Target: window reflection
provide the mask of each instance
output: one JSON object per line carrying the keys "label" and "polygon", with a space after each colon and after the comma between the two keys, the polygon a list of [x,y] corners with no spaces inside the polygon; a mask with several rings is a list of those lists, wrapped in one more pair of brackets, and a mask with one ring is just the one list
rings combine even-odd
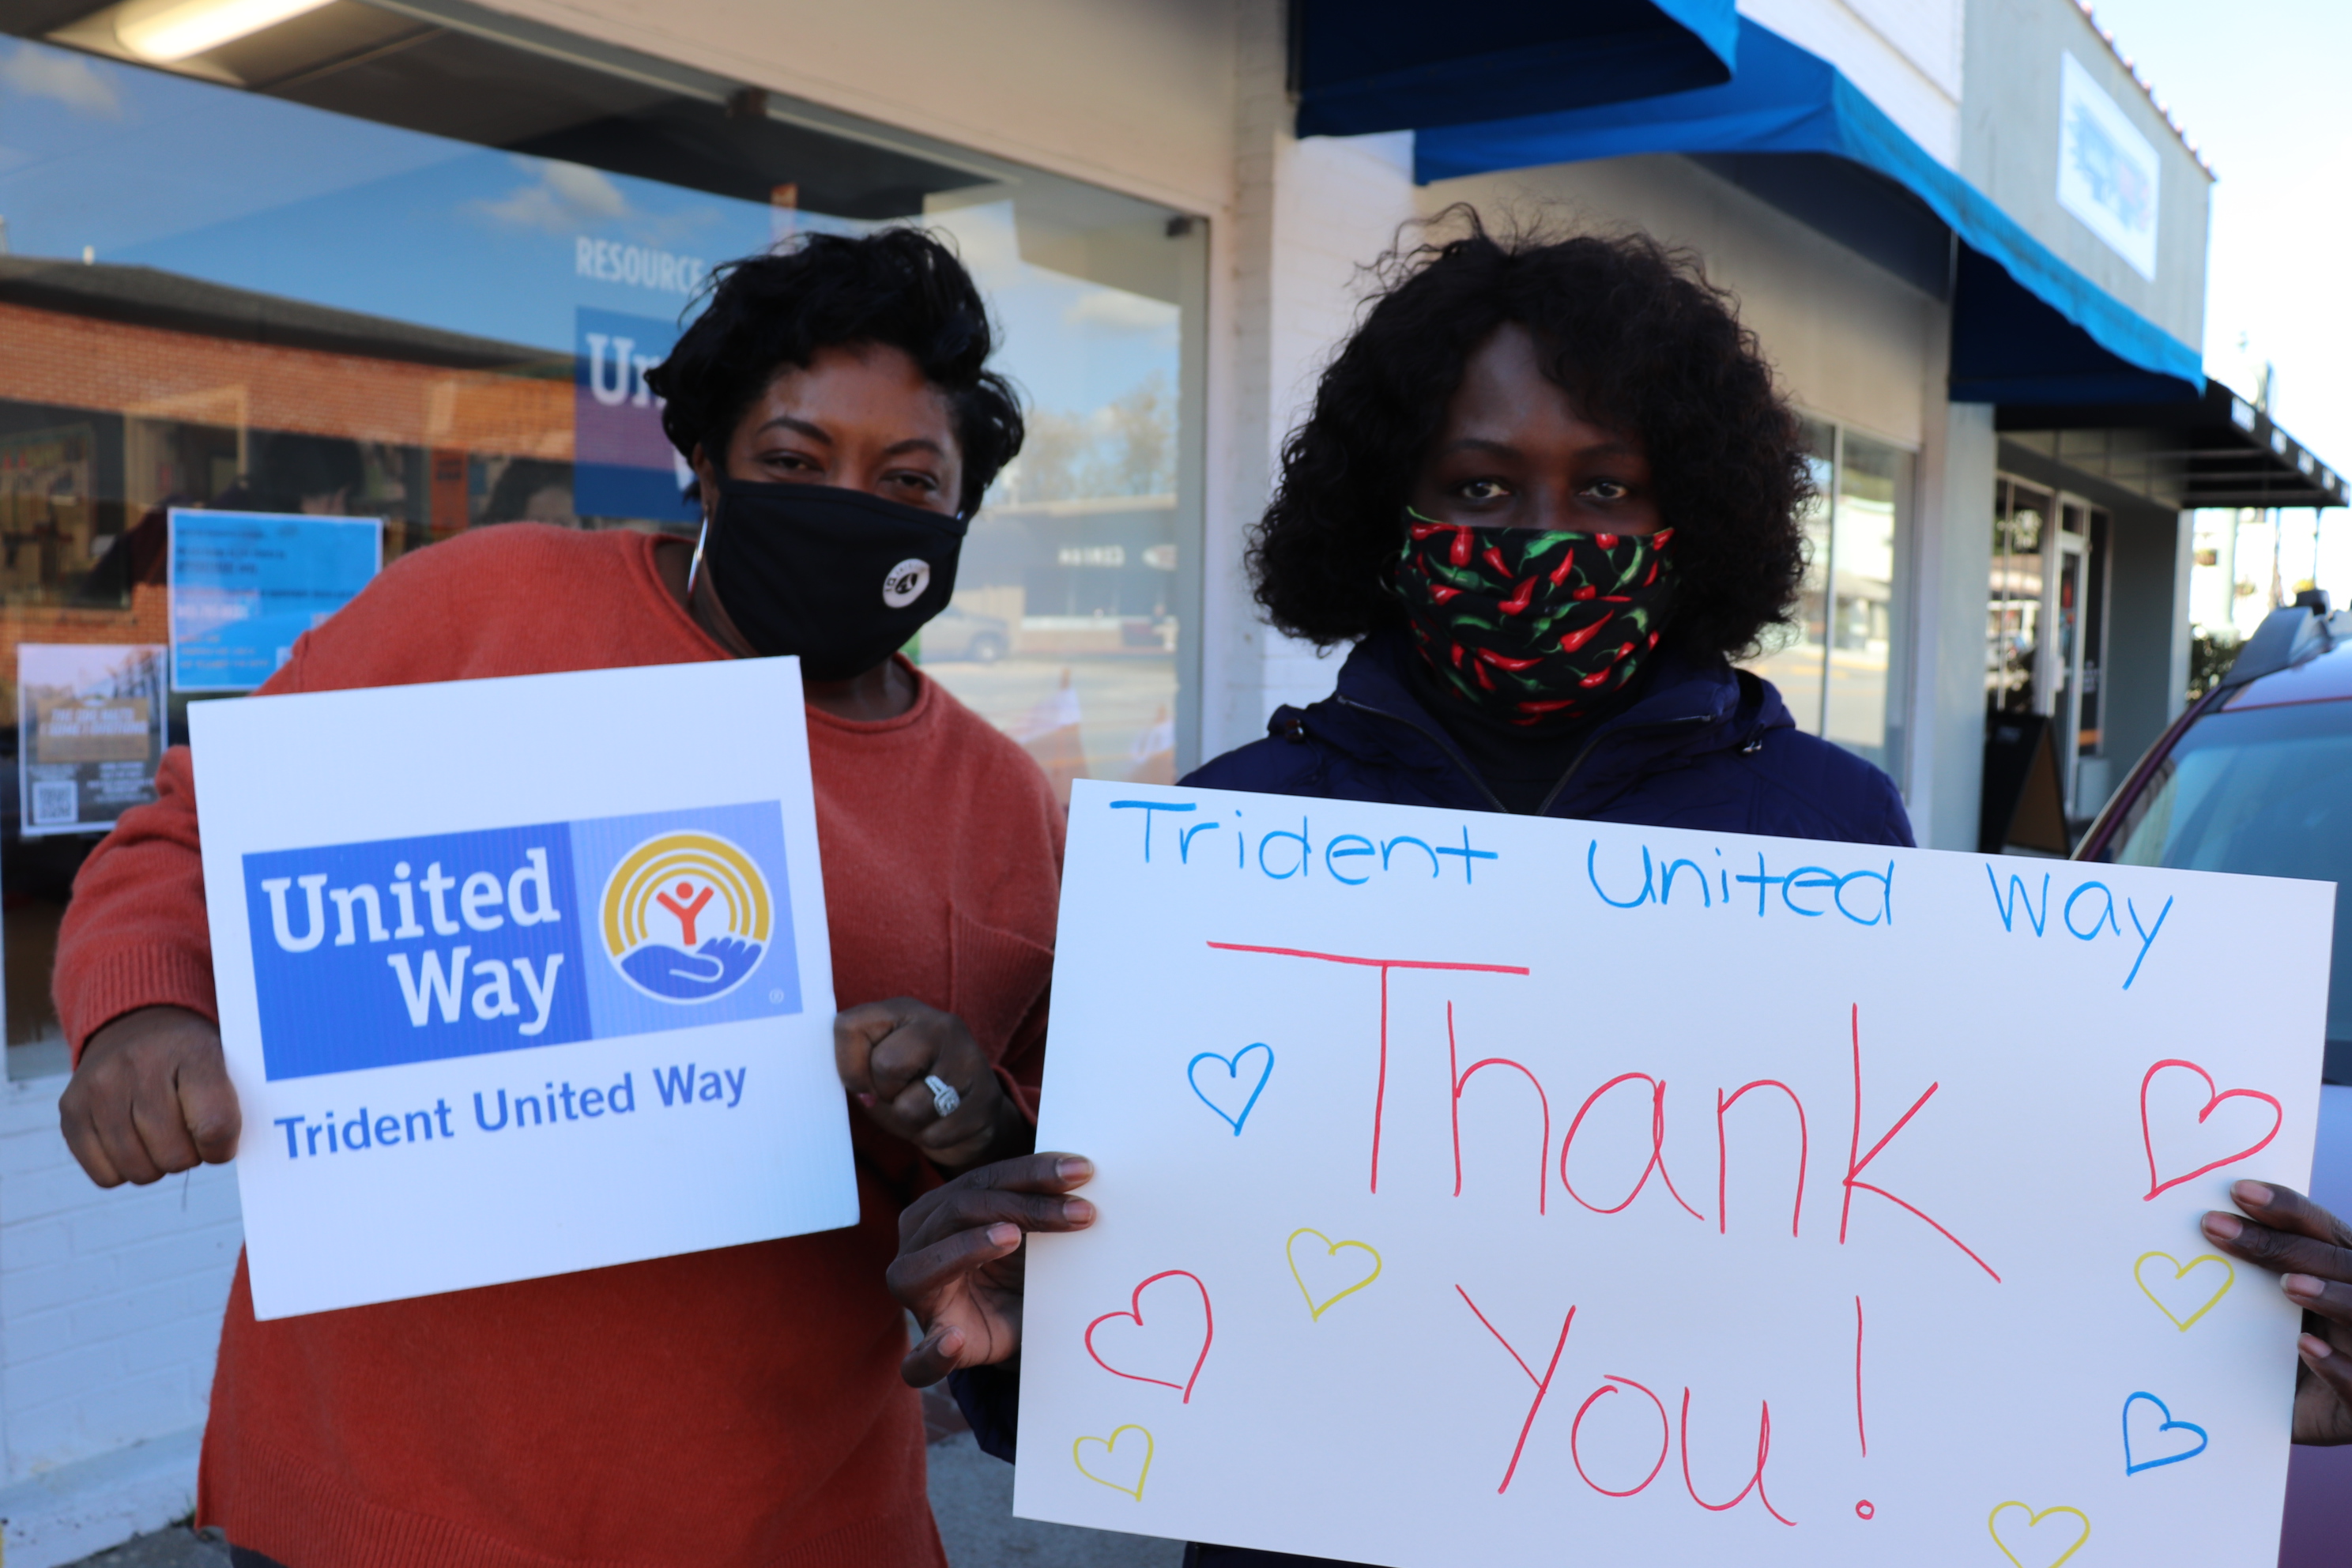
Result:
{"label": "window reflection", "polygon": [[1898,614],[1896,585],[1902,521],[1910,502],[1912,455],[1901,448],[1820,420],[1807,419],[1803,431],[1817,493],[1802,519],[1808,563],[1790,621],[1769,631],[1750,667],[1775,683],[1798,726],[1844,746],[1900,777],[1899,747],[1890,743],[1900,714],[1899,683],[1893,665]]}
{"label": "window reflection", "polygon": [[1192,226],[1143,205],[1097,194],[1096,226],[1080,231],[1070,210],[1032,216],[1017,203],[983,191],[936,199],[929,221],[951,233],[1021,342],[1020,320],[1065,334],[1074,352],[1013,364],[1030,398],[1028,442],[986,499],[964,549],[953,613],[924,630],[919,654],[927,671],[1021,741],[1040,762],[1066,803],[1075,778],[1174,782],[1181,540],[1194,527],[1179,480],[1181,388],[1185,384],[1183,300],[1197,273]]}
{"label": "window reflection", "polygon": [[1820,734],[1829,609],[1827,585],[1832,556],[1832,531],[1837,490],[1835,461],[1837,433],[1833,426],[1810,418],[1803,421],[1803,436],[1814,493],[1801,519],[1807,558],[1797,601],[1788,621],[1767,629],[1751,667],[1774,684],[1801,728]]}
{"label": "window reflection", "polygon": [[[104,37],[0,37],[0,716],[14,720],[20,643],[146,646],[168,641],[167,517],[174,507],[382,518],[386,562],[472,527],[526,522],[692,533],[698,518],[642,373],[667,353],[712,267],[808,232],[856,232],[915,220],[950,235],[1003,324],[1001,366],[1024,389],[1033,441],[985,500],[965,546],[954,604],[908,651],[946,687],[1028,747],[1056,778],[1173,778],[1188,555],[1199,535],[1195,416],[1206,235],[1171,210],[719,84],[656,61],[625,77],[347,0],[301,24],[264,30],[166,71],[124,62]],[[12,1047],[53,1037],[45,959],[88,836],[20,837],[15,729],[0,731],[0,886],[5,886],[6,1034]],[[171,699],[174,739],[184,739],[184,694]]]}
{"label": "window reflection", "polygon": [[1843,439],[1832,572],[1833,612],[1828,640],[1828,689],[1822,734],[1892,772],[1887,742],[1891,702],[1890,658],[1894,642],[1895,564],[1900,508],[1908,503],[1912,457],[1901,449],[1848,431]]}

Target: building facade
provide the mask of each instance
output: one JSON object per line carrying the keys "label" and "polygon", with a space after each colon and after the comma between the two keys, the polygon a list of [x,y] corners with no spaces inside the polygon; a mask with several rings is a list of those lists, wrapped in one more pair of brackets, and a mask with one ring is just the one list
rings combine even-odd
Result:
{"label": "building facade", "polygon": [[[1025,745],[1055,778],[1165,779],[1261,733],[1273,708],[1325,695],[1339,652],[1297,646],[1259,622],[1241,563],[1286,436],[1361,300],[1365,271],[1417,219],[1468,201],[1498,225],[1645,229],[1696,252],[1739,306],[1805,416],[1820,483],[1811,574],[1790,622],[1754,656],[1804,725],[1887,769],[1932,847],[2063,844],[2182,700],[2192,507],[2341,503],[2336,475],[2200,373],[2208,173],[2088,15],[2068,0],[1680,0],[1622,37],[1531,35],[1547,24],[1313,0],[1007,0],[984,7],[898,0],[845,8],[795,0],[327,0],[259,30],[204,30],[220,6],[21,0],[0,46],[0,761],[9,1080],[0,1105],[0,1514],[16,1563],[62,1563],[184,1510],[237,1225],[227,1172],[100,1194],[68,1163],[53,1129],[66,1065],[46,982],[58,922],[91,833],[43,831],[18,790],[47,742],[29,648],[157,649],[195,636],[172,513],[194,509],[381,519],[384,562],[465,529],[520,521],[691,531],[644,376],[714,267],[800,234],[919,221],[950,235],[997,305],[1032,434],[973,524],[953,605],[914,650],[928,671]],[[1812,141],[1726,129],[1759,96],[1801,111]],[[184,738],[185,691],[148,717]]]}

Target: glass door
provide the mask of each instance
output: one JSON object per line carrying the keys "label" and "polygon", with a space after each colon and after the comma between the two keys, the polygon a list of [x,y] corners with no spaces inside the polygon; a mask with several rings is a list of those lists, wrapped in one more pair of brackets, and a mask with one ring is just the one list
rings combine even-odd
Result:
{"label": "glass door", "polygon": [[2051,711],[2042,701],[2050,681],[2043,674],[2047,603],[2053,592],[2044,563],[2053,509],[2050,493],[2003,477],[1998,483],[1988,610],[1987,704],[1989,714]]}
{"label": "glass door", "polygon": [[2043,574],[2041,621],[2052,633],[2039,641],[2034,676],[2035,710],[2051,719],[2069,816],[2078,815],[2076,779],[2081,750],[2086,637],[2083,634],[2090,508],[2074,498],[2061,496],[2058,510],[2060,526]]}

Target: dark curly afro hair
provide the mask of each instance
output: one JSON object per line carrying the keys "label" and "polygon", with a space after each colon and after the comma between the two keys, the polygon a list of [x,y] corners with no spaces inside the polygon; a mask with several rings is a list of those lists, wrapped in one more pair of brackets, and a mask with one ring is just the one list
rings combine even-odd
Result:
{"label": "dark curly afro hair", "polygon": [[646,374],[646,384],[666,400],[661,423],[671,442],[690,459],[698,447],[722,452],[742,417],[776,374],[789,367],[805,367],[822,348],[866,343],[891,346],[908,354],[950,402],[964,466],[959,511],[969,517],[997,472],[1019,452],[1025,433],[1014,387],[986,365],[994,343],[986,306],[968,271],[948,246],[920,229],[894,226],[862,237],[809,234],[786,251],[737,259],[713,271],[706,305],[662,364]]}
{"label": "dark curly afro hair", "polygon": [[1384,287],[1320,380],[1311,415],[1285,445],[1278,489],[1251,540],[1249,560],[1257,598],[1276,627],[1327,647],[1404,621],[1385,579],[1402,536],[1402,507],[1469,355],[1503,323],[1523,325],[1546,353],[1547,372],[1592,422],[1639,435],[1647,450],[1664,523],[1674,528],[1682,593],[1668,639],[1686,650],[1742,655],[1793,603],[1805,562],[1800,512],[1813,492],[1799,421],[1727,294],[1707,283],[1695,257],[1639,234],[1569,237],[1491,236],[1474,210],[1457,206],[1430,220],[1430,238],[1385,257],[1374,270]]}

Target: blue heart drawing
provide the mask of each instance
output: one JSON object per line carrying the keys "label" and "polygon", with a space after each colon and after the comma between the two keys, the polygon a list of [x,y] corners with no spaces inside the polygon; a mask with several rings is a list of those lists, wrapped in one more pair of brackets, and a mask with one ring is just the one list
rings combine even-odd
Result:
{"label": "blue heart drawing", "polygon": [[[1187,1066],[1188,1079],[1195,1095],[1231,1127],[1236,1138],[1269,1080],[1274,1065],[1275,1054],[1271,1047],[1262,1042],[1251,1044],[1229,1058],[1210,1051],[1197,1054]],[[1229,1111],[1203,1087],[1198,1072],[1202,1064],[1213,1062],[1226,1069],[1226,1079],[1237,1093],[1241,1081],[1241,1062],[1256,1051],[1265,1053],[1265,1062],[1237,1114]]]}
{"label": "blue heart drawing", "polygon": [[[2149,1393],[2137,1392],[2127,1396],[2123,1412],[2123,1427],[2126,1476],[2193,1458],[2204,1451],[2210,1442],[2205,1428],[2195,1424],[2173,1419],[2170,1411],[2162,1400]],[[2178,1430],[2195,1434],[2196,1446],[2183,1451],[2135,1462],[2132,1454],[2131,1407],[2141,1400],[2149,1403],[2164,1418],[2156,1429],[2158,1433]]]}

